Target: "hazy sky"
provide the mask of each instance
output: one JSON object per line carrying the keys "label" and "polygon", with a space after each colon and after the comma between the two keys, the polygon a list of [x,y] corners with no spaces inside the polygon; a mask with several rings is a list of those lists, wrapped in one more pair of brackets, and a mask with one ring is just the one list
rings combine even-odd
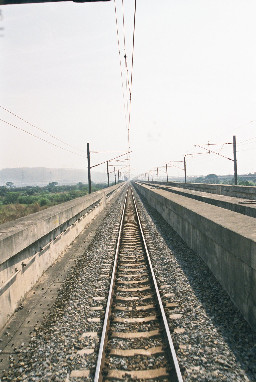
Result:
{"label": "hazy sky", "polygon": [[[213,150],[219,151],[223,143],[232,142],[232,135],[237,135],[238,173],[255,172],[256,128],[256,0],[137,0],[137,9],[131,127],[132,164],[134,175],[143,172],[172,160],[183,160],[184,154],[203,151],[193,146],[197,144],[216,143],[221,146],[212,146]],[[88,141],[93,151],[110,151],[109,153],[92,155],[92,165],[127,150],[127,132],[124,115],[114,9],[114,1],[103,3],[76,4],[71,2],[65,3],[1,6],[2,15],[0,36],[0,104],[38,127],[47,131],[80,150],[85,150]],[[0,121],[0,168],[29,166],[86,168],[86,157],[80,157],[42,142]],[[188,175],[213,173],[224,174],[233,172],[233,162],[214,155],[199,155],[187,158]],[[127,59],[131,62],[132,31],[134,0],[125,0]],[[0,118],[64,147],[64,145],[17,119],[0,108]],[[221,149],[222,154],[232,157],[232,145],[226,145]],[[169,175],[183,175],[182,170],[169,168]],[[121,0],[116,0],[121,23]],[[97,169],[105,172],[105,165]],[[123,32],[120,24],[121,38]]]}

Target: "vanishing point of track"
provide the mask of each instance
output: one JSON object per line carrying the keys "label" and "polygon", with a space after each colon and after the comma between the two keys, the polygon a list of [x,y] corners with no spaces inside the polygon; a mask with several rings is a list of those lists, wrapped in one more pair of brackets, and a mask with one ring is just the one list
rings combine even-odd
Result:
{"label": "vanishing point of track", "polygon": [[143,232],[142,226],[132,190],[129,188],[126,195],[122,213],[109,292],[94,381],[111,380],[149,380],[176,381],[181,382],[182,378],[172,341],[166,317]]}

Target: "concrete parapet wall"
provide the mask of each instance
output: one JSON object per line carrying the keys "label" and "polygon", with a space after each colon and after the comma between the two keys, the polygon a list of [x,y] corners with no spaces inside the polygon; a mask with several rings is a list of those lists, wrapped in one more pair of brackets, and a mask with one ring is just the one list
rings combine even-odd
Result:
{"label": "concrete parapet wall", "polygon": [[138,192],[145,197],[149,204],[158,211],[169,224],[194,251],[203,259],[217,279],[228,293],[235,304],[240,310],[251,326],[256,330],[256,223],[255,218],[242,215],[232,211],[227,210],[175,194],[163,190],[159,190],[149,186],[136,183],[135,187]]}
{"label": "concrete parapet wall", "polygon": [[57,258],[92,220],[95,216],[103,210],[108,202],[123,188],[123,183],[110,187],[56,206],[52,207],[40,212],[18,219],[15,221],[0,225],[0,318],[0,329],[3,327],[8,319],[20,303],[25,294],[29,291],[48,267],[52,265]]}
{"label": "concrete parapet wall", "polygon": [[[211,194],[205,192],[193,190],[190,190],[182,188],[174,187],[168,184],[168,185],[160,183],[145,183],[146,184],[151,185],[157,188],[188,197],[193,199],[211,204],[220,207],[224,208],[246,215],[256,218],[256,204],[250,200],[246,200],[239,198],[215,194],[211,193]],[[141,182],[139,183],[143,183],[145,182]]]}
{"label": "concrete parapet wall", "polygon": [[109,194],[116,188],[120,186],[118,185],[107,188],[107,189],[98,191],[84,197],[77,198],[65,203],[54,206],[40,212],[32,214],[14,221],[3,224],[0,227],[0,264],[22,250],[67,222],[76,216],[94,203],[98,201],[102,198],[104,193]]}
{"label": "concrete parapet wall", "polygon": [[167,182],[149,182],[152,183],[161,184],[193,190],[210,193],[229,196],[232,197],[243,198],[245,199],[256,200],[256,186],[238,186],[232,185],[216,184],[194,183],[189,183],[171,182],[165,183]]}

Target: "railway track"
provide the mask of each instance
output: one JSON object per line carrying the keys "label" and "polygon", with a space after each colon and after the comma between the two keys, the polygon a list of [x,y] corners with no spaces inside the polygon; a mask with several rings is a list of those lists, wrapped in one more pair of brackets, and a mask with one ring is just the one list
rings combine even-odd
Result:
{"label": "railway track", "polygon": [[130,187],[126,195],[121,220],[107,304],[94,381],[111,380],[148,380],[177,381],[181,382],[182,378],[172,341],[166,317],[148,251],[134,197]]}

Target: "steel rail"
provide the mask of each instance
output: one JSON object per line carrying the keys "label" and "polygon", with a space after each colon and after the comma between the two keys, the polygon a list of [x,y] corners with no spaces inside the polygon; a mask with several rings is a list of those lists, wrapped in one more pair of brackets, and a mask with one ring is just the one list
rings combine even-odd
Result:
{"label": "steel rail", "polygon": [[115,256],[111,280],[109,291],[107,304],[102,332],[100,345],[98,355],[97,364],[94,378],[94,382],[102,381],[102,376],[101,372],[104,365],[104,353],[107,341],[107,332],[109,325],[110,318],[111,312],[111,307],[113,296],[114,285],[116,276],[117,263],[118,259],[122,231],[127,200],[128,194],[128,190],[127,190],[121,217],[118,236],[115,254]]}
{"label": "steel rail", "polygon": [[[98,382],[103,380],[102,371],[104,364],[105,355],[104,352],[107,344],[109,323],[110,323],[111,308],[113,297],[117,266],[119,252],[122,232],[125,212],[127,201],[128,195],[128,191],[127,191],[121,217],[114,262],[111,279],[106,310],[100,344],[96,369],[94,378],[94,382]],[[132,192],[132,196],[141,235],[151,274],[155,291],[157,298],[158,308],[160,313],[165,334],[169,347],[168,349],[170,354],[170,363],[172,367],[170,374],[172,382],[183,382],[182,376],[180,370],[177,358],[172,340],[168,324],[156,279],[151,261],[143,230],[136,203],[133,191]]]}
{"label": "steel rail", "polygon": [[171,336],[169,327],[168,323],[161,298],[156,279],[151,261],[149,253],[144,234],[140,218],[135,199],[133,191],[132,190],[132,195],[135,208],[137,217],[144,246],[152,277],[155,290],[157,297],[158,307],[161,314],[162,322],[165,330],[165,334],[169,345],[169,350],[171,357],[171,361],[173,368],[171,372],[171,377],[173,381],[183,382],[183,380],[177,358],[173,343]]}

